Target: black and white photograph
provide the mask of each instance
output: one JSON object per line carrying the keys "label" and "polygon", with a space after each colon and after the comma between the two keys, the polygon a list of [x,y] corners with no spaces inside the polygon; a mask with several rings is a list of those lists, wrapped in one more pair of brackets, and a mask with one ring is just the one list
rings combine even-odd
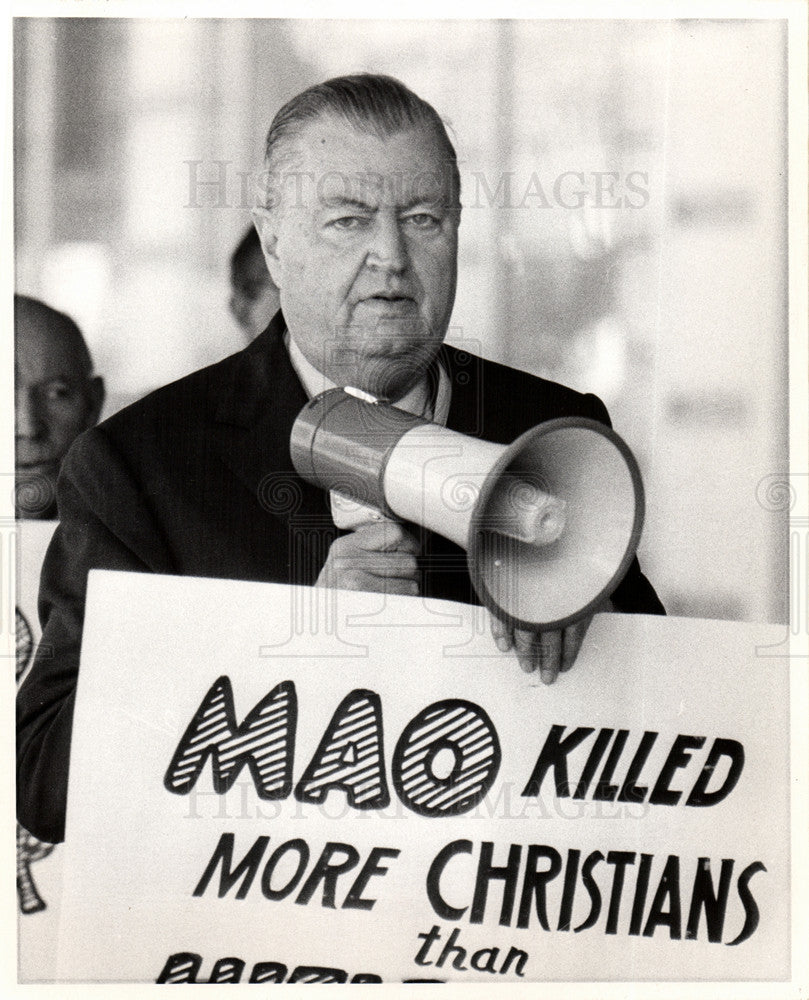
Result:
{"label": "black and white photograph", "polygon": [[487,983],[508,984],[509,996],[806,999],[809,653],[809,413],[807,406],[807,7],[794,0],[638,6],[419,8],[409,15],[183,5],[65,3],[12,6],[4,151],[6,371],[16,404],[2,482],[3,631],[16,668],[9,696],[8,838],[16,836],[16,885],[5,968],[9,991],[99,985],[395,984],[442,985],[453,996],[483,996]]}

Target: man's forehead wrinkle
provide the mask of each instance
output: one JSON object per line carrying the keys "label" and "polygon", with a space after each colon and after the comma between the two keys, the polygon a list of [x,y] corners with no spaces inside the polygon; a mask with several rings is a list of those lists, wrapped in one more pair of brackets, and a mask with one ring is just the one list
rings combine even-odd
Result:
{"label": "man's forehead wrinkle", "polygon": [[[350,197],[340,193],[330,194],[325,191],[320,192],[318,200],[320,207],[329,210],[353,209],[360,212],[375,213],[381,208],[389,208],[403,214],[419,208],[436,210],[445,208],[452,200],[442,193],[432,196],[420,194],[412,197],[396,198],[396,184],[388,184],[379,186],[383,198],[369,199],[358,197]],[[393,198],[385,198],[385,194],[393,194]]]}
{"label": "man's forehead wrinkle", "polygon": [[319,201],[322,206],[328,208],[351,208],[361,211],[376,211],[377,205],[364,199],[347,196],[343,194],[338,194],[330,195],[325,190],[319,194]]}
{"label": "man's forehead wrinkle", "polygon": [[383,205],[404,213],[417,205],[430,206],[443,211],[458,205],[458,191],[449,154],[439,133],[429,122],[402,122],[402,128],[390,129],[371,121],[364,122],[361,128],[344,116],[328,112],[303,122],[277,140],[278,157],[273,158],[275,174],[270,183],[276,185],[284,207],[296,204],[318,210],[341,206],[374,211]]}

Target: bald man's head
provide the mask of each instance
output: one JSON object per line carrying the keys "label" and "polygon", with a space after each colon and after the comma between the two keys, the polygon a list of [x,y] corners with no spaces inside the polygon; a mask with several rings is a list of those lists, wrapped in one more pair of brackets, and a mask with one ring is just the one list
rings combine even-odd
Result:
{"label": "bald man's head", "polygon": [[39,301],[25,296],[15,296],[15,400],[16,516],[20,518],[52,518],[56,516],[55,485],[61,462],[76,437],[97,422],[104,399],[103,381],[93,374],[91,357],[80,330],[70,318]]}

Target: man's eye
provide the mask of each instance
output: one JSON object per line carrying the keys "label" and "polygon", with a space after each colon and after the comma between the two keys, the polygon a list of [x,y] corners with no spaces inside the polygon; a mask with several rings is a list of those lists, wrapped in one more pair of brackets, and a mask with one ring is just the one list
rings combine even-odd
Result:
{"label": "man's eye", "polygon": [[360,228],[366,224],[367,220],[359,216],[347,216],[335,219],[330,222],[331,226],[339,230],[355,230]]}
{"label": "man's eye", "polygon": [[415,228],[421,230],[431,230],[440,227],[440,220],[432,214],[426,213],[416,213],[407,217],[407,221]]}
{"label": "man's eye", "polygon": [[46,387],[44,397],[49,401],[59,401],[69,399],[73,397],[74,391],[72,387],[65,383],[53,383]]}

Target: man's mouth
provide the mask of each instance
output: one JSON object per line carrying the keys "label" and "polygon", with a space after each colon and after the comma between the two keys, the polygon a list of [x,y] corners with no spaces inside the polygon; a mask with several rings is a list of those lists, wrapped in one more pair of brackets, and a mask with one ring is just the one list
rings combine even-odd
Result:
{"label": "man's mouth", "polygon": [[410,296],[386,292],[364,297],[361,301],[361,304],[383,312],[397,313],[412,312],[416,307],[416,301]]}

